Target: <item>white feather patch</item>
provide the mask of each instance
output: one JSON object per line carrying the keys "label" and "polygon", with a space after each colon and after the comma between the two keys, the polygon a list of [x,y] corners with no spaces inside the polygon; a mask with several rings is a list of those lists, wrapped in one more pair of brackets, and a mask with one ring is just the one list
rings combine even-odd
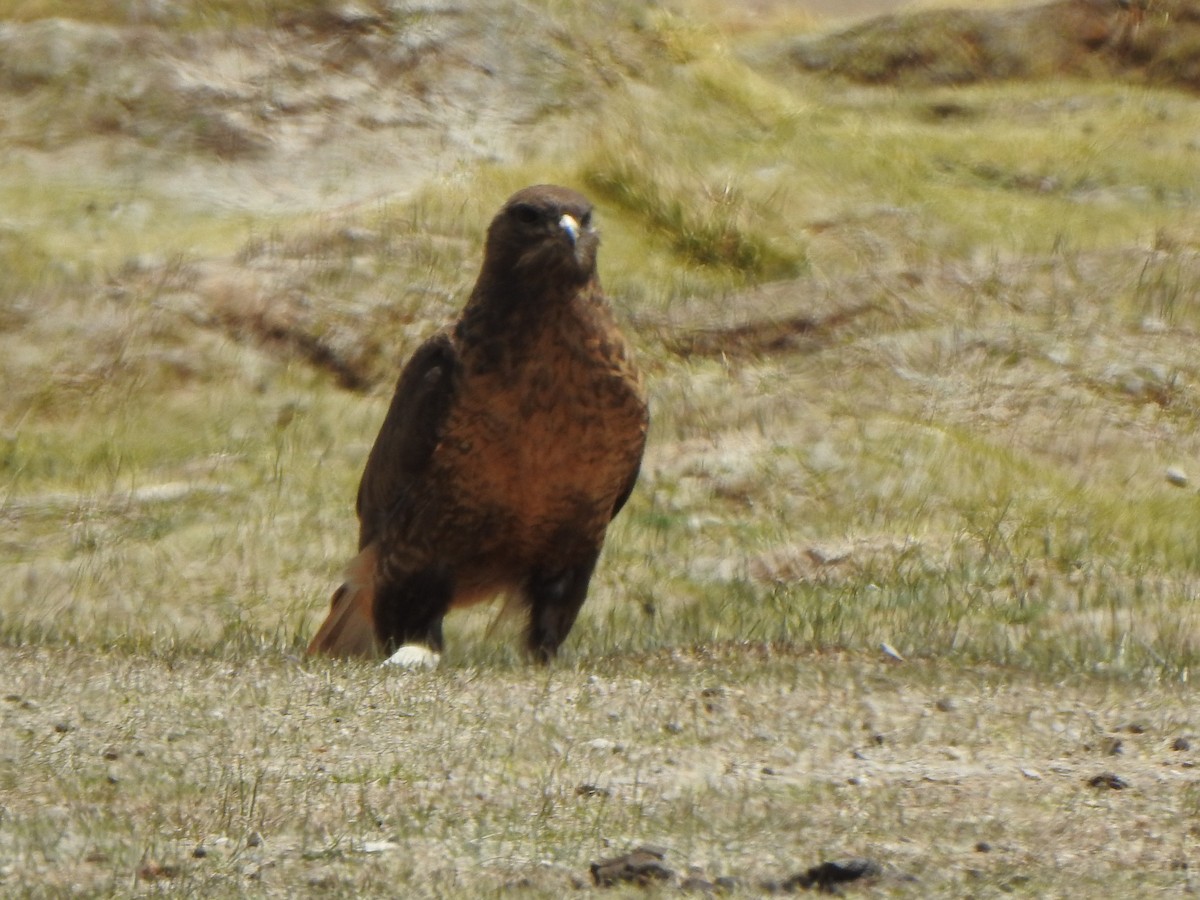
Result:
{"label": "white feather patch", "polygon": [[435,669],[440,661],[440,655],[427,647],[413,644],[407,644],[402,646],[383,662],[384,666],[394,666],[410,670]]}

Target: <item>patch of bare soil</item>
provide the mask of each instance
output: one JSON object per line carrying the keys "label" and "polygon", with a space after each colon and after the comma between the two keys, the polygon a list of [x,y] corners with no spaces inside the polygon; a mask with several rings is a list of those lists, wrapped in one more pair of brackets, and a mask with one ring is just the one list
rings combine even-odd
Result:
{"label": "patch of bare soil", "polygon": [[235,24],[196,30],[178,28],[169,5],[128,25],[103,24],[64,18],[0,22],[0,142],[9,161],[35,183],[118,193],[135,184],[139,195],[163,198],[173,214],[223,222],[236,233],[243,210],[251,221],[321,212],[327,230],[281,243],[256,237],[232,257],[163,259],[148,253],[115,270],[97,294],[153,297],[156,308],[184,314],[182,321],[330,372],[343,387],[360,390],[391,379],[410,339],[409,326],[460,304],[430,272],[432,258],[453,276],[457,260],[475,261],[450,235],[387,234],[342,225],[385,201],[409,199],[439,179],[452,179],[467,166],[520,163],[531,147],[543,147],[559,122],[598,103],[618,75],[638,66],[643,48],[613,40],[593,45],[565,19],[519,3],[365,2],[292,4],[298,11],[278,14],[272,28]]}
{"label": "patch of bare soil", "polygon": [[853,333],[855,324],[887,309],[877,301],[873,286],[859,290],[823,291],[809,278],[757,286],[730,296],[727,303],[715,304],[710,299],[682,301],[673,308],[670,321],[661,323],[639,322],[640,327],[656,328],[668,349],[681,356],[756,357],[780,353],[812,351],[826,346],[837,337]]}
{"label": "patch of bare soil", "polygon": [[1038,7],[998,10],[986,9],[936,10],[884,15],[835,34],[801,38],[790,45],[789,57],[799,68],[833,73],[866,83],[934,84],[961,84],[993,79],[1052,77],[1058,75],[1131,75],[1200,91],[1200,4],[1194,0],[1154,0],[1150,2],[1117,3],[1113,0],[1058,0]]}
{"label": "patch of bare soil", "polygon": [[[61,19],[0,23],[0,134],[37,169],[53,171],[78,162],[68,149],[100,140],[109,148],[109,166],[136,154],[140,179],[167,187],[172,197],[264,212],[322,208],[379,197],[411,196],[433,176],[450,174],[467,160],[512,161],[521,155],[524,130],[550,114],[594,103],[611,67],[623,65],[618,53],[588,53],[562,23],[516,4],[494,3],[467,11],[452,3],[317,4],[306,14],[283,17],[276,28],[234,27],[187,33],[151,24],[121,27]],[[163,171],[145,163],[157,156],[166,164]],[[187,166],[175,161],[180,151],[191,156]]]}
{"label": "patch of bare soil", "polygon": [[[1175,373],[1193,371],[1190,359],[1160,351],[1150,364],[1137,334],[1098,357],[1067,354],[1034,337],[1024,346],[992,333],[978,321],[968,321],[982,293],[1019,314],[1045,313],[1056,316],[1068,293],[1109,297],[1124,289],[1128,271],[1142,271],[1146,314],[1138,325],[1143,335],[1193,330],[1191,320],[1164,321],[1156,311],[1170,302],[1156,295],[1155,274],[1165,268],[1184,285],[1200,284],[1200,254],[1184,251],[1114,250],[974,265],[969,263],[885,270],[831,279],[813,276],[749,287],[715,302],[711,296],[684,298],[672,304],[668,315],[633,317],[632,327],[678,356],[688,358],[758,359],[777,355],[818,353],[836,345],[853,346],[917,378],[921,363],[912,359],[930,328],[945,328],[936,315],[950,297],[967,318],[956,333],[961,353],[1044,360],[1079,387],[1101,394],[1127,395],[1132,402],[1150,401],[1165,407],[1183,400]],[[332,374],[343,387],[366,391],[393,379],[399,351],[426,337],[431,317],[451,318],[474,276],[472,255],[462,241],[444,235],[435,239],[452,246],[462,262],[455,289],[433,292],[396,280],[396,272],[359,291],[353,300],[333,305],[315,303],[322,277],[345,268],[345,260],[306,252],[302,259],[273,257],[268,252],[243,270],[215,262],[190,266],[177,291],[160,301],[191,311],[195,321],[245,341],[296,356]],[[360,246],[352,265],[383,269],[379,260],[413,251],[407,239],[384,239],[379,247]],[[1082,335],[1100,313],[1076,312],[1075,332]]]}
{"label": "patch of bare soil", "polygon": [[[1009,357],[1043,356],[1054,365],[1074,371],[1077,381],[1101,392],[1114,391],[1168,405],[1173,399],[1166,375],[1140,370],[1136,351],[1114,345],[1102,359],[1059,356],[1052,348],[1018,347],[989,333],[976,313],[981,293],[1017,314],[1060,315],[1064,298],[1072,291],[1084,296],[1113,296],[1128,288],[1128,272],[1142,272],[1137,290],[1147,312],[1137,327],[1148,336],[1173,328],[1188,333],[1195,324],[1183,316],[1169,323],[1159,316],[1172,310],[1168,287],[1157,283],[1167,268],[1181,285],[1200,284],[1200,253],[1182,248],[1165,249],[1123,249],[1023,258],[979,264],[965,262],[885,269],[836,278],[813,276],[755,286],[732,293],[716,304],[710,297],[682,299],[671,305],[668,318],[637,318],[637,329],[657,335],[664,345],[682,357],[760,358],[779,354],[819,352],[834,344],[857,344],[872,354],[894,357],[900,369],[907,335],[946,325],[938,311],[948,307],[964,311],[960,329],[964,350]],[[1093,327],[1101,312],[1071,310],[1078,322],[1063,335]],[[1171,364],[1189,366],[1181,358]]]}
{"label": "patch of bare soil", "polygon": [[[444,245],[462,260],[462,282],[471,277],[469,252],[462,242],[447,236],[429,235],[418,247],[414,241],[349,226],[288,246],[255,243],[243,249],[235,260],[207,260],[181,266],[163,275],[156,271],[134,274],[130,290],[144,290],[158,278],[158,306],[180,313],[195,324],[283,358],[295,358],[331,375],[342,388],[363,392],[394,378],[398,361],[410,346],[426,337],[430,319],[448,319],[462,301],[456,292],[406,280],[404,263],[432,241]],[[339,295],[336,303],[326,302],[332,289]]]}

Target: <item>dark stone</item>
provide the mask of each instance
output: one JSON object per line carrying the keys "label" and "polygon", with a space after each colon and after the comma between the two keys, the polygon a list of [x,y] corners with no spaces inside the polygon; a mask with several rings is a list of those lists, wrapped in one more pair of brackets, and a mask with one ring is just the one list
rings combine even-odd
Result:
{"label": "dark stone", "polygon": [[655,882],[669,881],[676,874],[664,864],[665,851],[656,847],[642,846],[625,855],[592,863],[590,869],[594,883],[600,887],[608,887],[622,883],[632,883],[645,886]]}
{"label": "dark stone", "polygon": [[575,792],[577,796],[586,797],[599,797],[606,798],[611,796],[611,791],[606,788],[590,783],[584,783],[577,787]]}
{"label": "dark stone", "polygon": [[815,889],[827,892],[835,892],[841,885],[864,878],[876,877],[882,874],[882,867],[877,863],[866,858],[852,857],[841,860],[823,862],[789,878],[780,885],[783,892],[790,892],[800,889]]}

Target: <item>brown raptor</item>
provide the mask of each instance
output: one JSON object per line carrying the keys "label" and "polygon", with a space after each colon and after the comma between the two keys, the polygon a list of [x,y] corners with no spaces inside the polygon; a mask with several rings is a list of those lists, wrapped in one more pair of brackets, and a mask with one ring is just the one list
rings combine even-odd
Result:
{"label": "brown raptor", "polygon": [[450,327],[426,340],[405,364],[386,416],[367,461],[358,491],[359,551],[333,597],[328,616],[309,645],[309,653],[367,657],[396,654],[397,662],[435,661],[443,646],[442,621],[449,610],[504,595],[527,610],[526,648],[538,661],[552,658],[574,624],[602,548],[608,524],[626,502],[638,476],[648,426],[648,408],[641,377],[600,286],[596,266],[599,238],[592,224],[592,205],[575,190],[540,184],[517,192],[507,201],[489,226],[481,271],[463,311]]}

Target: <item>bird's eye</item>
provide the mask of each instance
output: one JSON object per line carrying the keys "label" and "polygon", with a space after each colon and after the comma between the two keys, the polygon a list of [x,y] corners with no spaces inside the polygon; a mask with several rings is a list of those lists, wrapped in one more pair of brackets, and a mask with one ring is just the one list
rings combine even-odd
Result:
{"label": "bird's eye", "polygon": [[590,209],[581,216],[580,221],[580,226],[584,229],[590,229],[592,225],[592,214]]}
{"label": "bird's eye", "polygon": [[522,203],[517,205],[512,208],[512,214],[518,222],[528,225],[536,223],[541,217],[537,209],[531,205]]}

